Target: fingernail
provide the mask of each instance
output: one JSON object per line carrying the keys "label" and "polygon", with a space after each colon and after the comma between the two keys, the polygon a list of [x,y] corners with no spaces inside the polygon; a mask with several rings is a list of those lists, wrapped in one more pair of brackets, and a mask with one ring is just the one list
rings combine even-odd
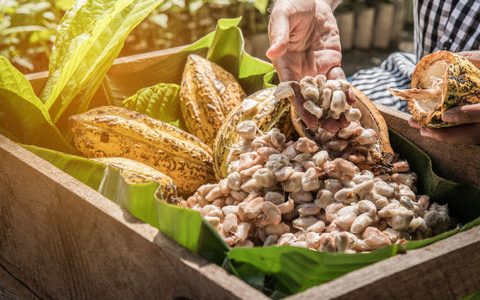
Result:
{"label": "fingernail", "polygon": [[430,130],[426,128],[420,128],[420,135],[423,136],[429,136],[430,132]]}
{"label": "fingernail", "polygon": [[458,120],[456,120],[456,116],[452,113],[449,112],[445,112],[442,117],[442,120],[445,122],[449,122],[454,123]]}

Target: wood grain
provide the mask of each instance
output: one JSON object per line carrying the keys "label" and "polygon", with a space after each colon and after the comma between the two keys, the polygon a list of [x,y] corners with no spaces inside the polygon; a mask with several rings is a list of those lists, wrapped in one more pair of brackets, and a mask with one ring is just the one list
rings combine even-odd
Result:
{"label": "wood grain", "polygon": [[0,299],[12,300],[21,299],[30,299],[34,300],[39,299],[36,294],[32,291],[22,282],[10,274],[4,267],[0,265]]}
{"label": "wood grain", "polygon": [[139,222],[112,202],[55,167],[0,135],[0,246],[0,264],[6,272],[21,282],[38,297],[44,299],[149,299],[186,297],[192,299],[266,299],[262,294],[220,268],[194,255],[166,238],[153,227]]}

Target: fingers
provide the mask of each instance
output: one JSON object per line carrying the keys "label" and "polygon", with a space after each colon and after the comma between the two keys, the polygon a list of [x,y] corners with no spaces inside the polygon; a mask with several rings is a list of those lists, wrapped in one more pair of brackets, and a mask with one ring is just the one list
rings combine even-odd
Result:
{"label": "fingers", "polygon": [[445,122],[459,124],[480,123],[480,103],[478,104],[467,105],[455,107],[446,111],[441,119]]}
{"label": "fingers", "polygon": [[294,82],[291,86],[293,88],[295,96],[295,99],[291,99],[292,103],[294,106],[299,116],[305,124],[309,129],[314,129],[318,127],[318,119],[313,115],[304,109],[303,104],[305,101],[300,91],[300,87],[298,83]]}
{"label": "fingers", "polygon": [[[346,80],[346,77],[344,72],[342,68],[340,67],[333,67],[327,74],[327,78],[330,79],[342,79]],[[356,102],[356,96],[353,90],[353,89],[350,88],[346,93],[347,101],[350,105]]]}
{"label": "fingers", "polygon": [[[319,74],[325,74],[330,79],[336,79],[335,76],[340,77],[341,75],[343,80],[345,78],[345,74],[341,68],[341,63],[342,57],[341,52],[336,50],[328,49],[321,50],[315,51],[315,55],[314,55],[316,71]],[[331,77],[329,77],[328,73],[332,72]]]}
{"label": "fingers", "polygon": [[408,120],[408,124],[413,128],[420,129],[421,127],[421,125],[416,122],[413,118],[411,118]]}
{"label": "fingers", "polygon": [[333,67],[327,74],[327,78],[330,79],[345,79],[346,77],[344,72],[342,68],[340,67]]}
{"label": "fingers", "polygon": [[328,118],[325,120],[324,121],[321,126],[322,128],[327,130],[332,133],[336,133],[341,129],[347,126],[348,126],[349,123],[343,115],[340,119],[336,120],[332,118]]}
{"label": "fingers", "polygon": [[420,135],[429,138],[442,142],[453,144],[474,144],[472,145],[480,144],[480,124],[473,124],[469,125],[465,125],[456,127],[440,129],[420,128]]}
{"label": "fingers", "polygon": [[271,44],[269,49],[267,50],[266,55],[270,60],[276,59],[282,56],[286,52],[288,48],[290,31],[289,16],[288,12],[284,10],[274,6],[270,19],[269,24],[269,39]]}
{"label": "fingers", "polygon": [[468,59],[478,68],[480,68],[480,50],[476,50],[478,51],[469,51],[457,53],[460,55]]}
{"label": "fingers", "polygon": [[272,60],[274,67],[278,74],[280,81],[297,81],[301,79],[300,76],[301,70],[299,69],[301,65],[299,62],[299,58],[294,55],[290,55],[286,54],[280,58]]}
{"label": "fingers", "polygon": [[346,94],[347,98],[347,103],[351,105],[351,104],[355,103],[356,99],[356,96],[352,88],[350,88],[347,92]]}

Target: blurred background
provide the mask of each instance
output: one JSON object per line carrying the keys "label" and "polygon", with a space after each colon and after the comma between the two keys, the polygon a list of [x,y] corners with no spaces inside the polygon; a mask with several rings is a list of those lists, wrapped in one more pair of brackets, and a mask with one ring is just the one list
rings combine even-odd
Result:
{"label": "blurred background", "polygon": [[[268,46],[267,26],[270,0],[167,0],[130,34],[120,56],[124,56],[179,46],[193,42],[214,29],[218,18],[243,16],[242,27],[245,38],[246,50],[254,56],[265,59],[265,52]],[[413,52],[413,0],[344,0],[335,13],[341,34],[342,46],[344,50],[344,69],[349,76],[359,69],[377,65],[392,52],[399,50]],[[55,38],[56,27],[65,12],[74,4],[75,0],[0,0],[0,54],[6,57],[21,71],[25,74],[47,70],[51,46]]]}

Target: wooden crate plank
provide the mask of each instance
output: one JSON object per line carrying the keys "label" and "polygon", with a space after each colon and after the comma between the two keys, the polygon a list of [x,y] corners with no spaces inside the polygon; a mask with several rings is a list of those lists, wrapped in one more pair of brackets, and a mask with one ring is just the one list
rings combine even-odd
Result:
{"label": "wooden crate plank", "polygon": [[12,300],[21,299],[30,299],[35,300],[39,299],[35,293],[31,290],[22,282],[9,273],[4,267],[0,265],[0,299]]}
{"label": "wooden crate plank", "polygon": [[40,298],[52,299],[149,299],[185,297],[192,299],[251,299],[266,299],[263,295],[232,275],[227,274],[224,270],[192,254],[163,236],[156,229],[133,218],[115,204],[40,158],[15,144],[4,137],[0,136],[0,229],[0,263],[16,278],[21,281]]}
{"label": "wooden crate plank", "polygon": [[480,226],[438,242],[426,247],[395,256],[372,265],[347,274],[337,279],[288,298],[289,300],[324,299],[408,299],[415,300],[436,299],[457,299],[470,293],[480,289]]}
{"label": "wooden crate plank", "polygon": [[449,144],[440,142],[420,136],[418,129],[412,128],[408,125],[408,120],[411,116],[409,114],[381,105],[377,105],[387,122],[390,128],[394,129],[427,153],[432,160],[435,172],[439,175],[448,179],[460,182],[464,182],[480,186],[480,146],[472,145]]}

